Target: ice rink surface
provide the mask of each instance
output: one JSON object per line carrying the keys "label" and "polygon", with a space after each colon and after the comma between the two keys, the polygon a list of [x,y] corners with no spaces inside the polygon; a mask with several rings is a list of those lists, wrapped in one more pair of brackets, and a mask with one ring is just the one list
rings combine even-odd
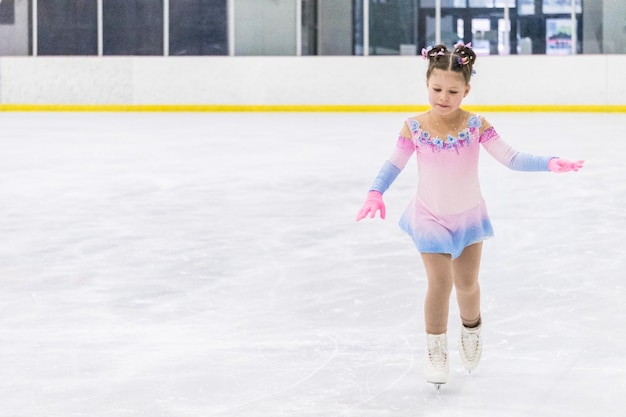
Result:
{"label": "ice rink surface", "polygon": [[407,113],[0,113],[0,371],[0,416],[178,417],[493,416],[623,416],[626,412],[626,261],[626,114],[486,114],[508,144],[520,151],[588,161],[581,172],[565,174],[512,172],[481,151],[480,175],[496,236],[485,243],[481,277],[484,330],[484,359],[471,376],[462,368],[456,345],[459,326],[455,301],[450,314],[451,381],[438,392],[423,380],[422,359],[424,354],[423,303],[426,280],[418,253],[396,223],[415,190],[416,173],[414,157],[386,195],[387,219],[355,223],[356,214],[376,173],[391,151]]}

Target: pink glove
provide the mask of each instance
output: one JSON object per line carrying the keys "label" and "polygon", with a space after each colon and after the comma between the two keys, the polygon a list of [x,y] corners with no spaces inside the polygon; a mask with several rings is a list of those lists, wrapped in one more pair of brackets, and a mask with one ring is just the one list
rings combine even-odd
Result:
{"label": "pink glove", "polygon": [[357,222],[363,219],[369,214],[369,218],[374,218],[377,211],[380,211],[380,218],[385,219],[386,210],[385,205],[382,198],[382,194],[377,191],[369,191],[366,200],[361,208],[357,214],[356,219]]}
{"label": "pink glove", "polygon": [[557,158],[552,158],[548,163],[548,167],[549,171],[556,173],[562,173],[572,171],[577,171],[583,167],[584,160],[575,161],[575,162]]}

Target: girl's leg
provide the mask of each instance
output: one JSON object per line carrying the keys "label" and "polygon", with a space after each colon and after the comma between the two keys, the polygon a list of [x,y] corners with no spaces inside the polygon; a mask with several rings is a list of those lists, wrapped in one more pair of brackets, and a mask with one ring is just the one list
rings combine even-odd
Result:
{"label": "girl's leg", "polygon": [[466,247],[461,255],[453,261],[453,267],[454,281],[461,318],[462,323],[459,341],[459,354],[466,369],[470,372],[478,366],[482,353],[480,303],[480,288],[478,282],[478,278],[482,248],[482,243],[477,243]]}
{"label": "girl's leg", "polygon": [[446,254],[432,254],[425,253],[421,254],[427,275],[428,285],[425,301],[424,311],[425,315],[425,329],[427,334],[441,334],[446,333],[447,329],[449,306],[449,302],[453,284],[453,272],[451,256]]}
{"label": "girl's leg", "polygon": [[480,287],[478,281],[479,272],[482,249],[482,241],[465,248],[462,254],[457,258],[452,261],[452,271],[457,300],[463,325],[467,327],[474,327],[478,325],[480,321]]}
{"label": "girl's leg", "polygon": [[450,296],[453,284],[452,256],[443,254],[421,254],[426,271],[428,282],[425,304],[426,339],[427,343],[424,371],[425,380],[438,386],[447,383],[449,374],[449,367],[447,345],[447,327]]}

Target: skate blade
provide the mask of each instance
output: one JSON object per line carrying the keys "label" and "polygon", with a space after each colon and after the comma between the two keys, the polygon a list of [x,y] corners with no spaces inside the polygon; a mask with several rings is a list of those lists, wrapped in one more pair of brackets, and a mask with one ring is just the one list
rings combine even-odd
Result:
{"label": "skate blade", "polygon": [[434,382],[430,382],[430,381],[428,382],[434,385],[437,392],[441,392],[440,391],[441,386],[445,384],[446,383]]}

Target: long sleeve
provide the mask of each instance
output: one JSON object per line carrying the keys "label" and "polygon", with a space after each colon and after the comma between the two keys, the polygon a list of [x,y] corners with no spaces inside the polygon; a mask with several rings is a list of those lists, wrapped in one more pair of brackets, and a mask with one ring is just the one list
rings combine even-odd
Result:
{"label": "long sleeve", "polygon": [[381,192],[381,194],[385,192],[404,168],[415,150],[415,146],[411,139],[405,137],[400,135],[397,141],[391,156],[385,161],[373,183],[369,190]]}
{"label": "long sleeve", "polygon": [[488,127],[480,136],[480,142],[487,151],[491,155],[499,162],[511,169],[521,171],[549,171],[548,166],[549,161],[554,157],[539,156],[518,152],[501,139],[499,135],[493,127]]}

